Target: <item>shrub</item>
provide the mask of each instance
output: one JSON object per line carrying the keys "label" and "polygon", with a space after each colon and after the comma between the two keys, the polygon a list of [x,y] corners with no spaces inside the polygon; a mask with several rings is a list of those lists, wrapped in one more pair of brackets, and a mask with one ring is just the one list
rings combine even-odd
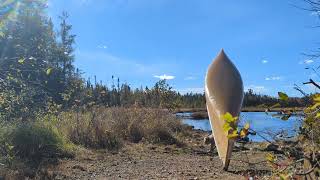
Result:
{"label": "shrub", "polygon": [[104,119],[106,115],[109,115],[108,112],[100,113],[98,109],[96,111],[88,112],[67,112],[60,115],[60,120],[57,125],[60,130],[69,140],[75,144],[80,145],[87,147],[100,149],[101,148],[105,148],[109,150],[116,150],[120,148],[122,143],[120,139],[116,133],[112,130],[110,125],[108,125],[108,121],[105,121]]}
{"label": "shrub", "polygon": [[44,158],[55,158],[62,157],[71,156],[70,150],[64,140],[62,136],[61,136],[56,128],[48,123],[41,121],[36,121],[35,123],[31,123],[27,124],[26,123],[17,125],[12,131],[9,135],[11,136],[8,139],[13,148],[15,155],[23,159],[28,159],[36,162],[41,160]]}

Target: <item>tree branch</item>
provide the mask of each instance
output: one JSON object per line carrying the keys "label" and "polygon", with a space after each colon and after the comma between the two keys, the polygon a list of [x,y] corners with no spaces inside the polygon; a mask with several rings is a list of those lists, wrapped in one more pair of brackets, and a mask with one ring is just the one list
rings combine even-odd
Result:
{"label": "tree branch", "polygon": [[305,85],[308,84],[312,84],[313,85],[319,89],[320,89],[320,85],[315,82],[311,79],[310,78],[309,82],[302,83]]}

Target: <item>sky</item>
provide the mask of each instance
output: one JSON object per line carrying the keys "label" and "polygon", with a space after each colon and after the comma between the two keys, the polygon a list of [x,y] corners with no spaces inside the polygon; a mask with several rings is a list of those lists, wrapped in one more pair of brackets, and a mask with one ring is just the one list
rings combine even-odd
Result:
{"label": "sky", "polygon": [[296,7],[306,7],[301,0],[171,0],[49,0],[48,13],[58,28],[59,22],[57,17],[65,10],[70,14],[69,23],[73,25],[72,33],[76,35],[75,54],[75,66],[83,71],[84,77],[93,79],[95,75],[98,80],[110,86],[112,82],[112,75],[119,77],[121,82],[125,82],[136,88],[154,85],[160,79],[167,79],[170,85],[181,93],[192,92],[203,92],[205,74],[208,66],[217,55],[222,48],[240,71],[244,84],[245,90],[252,89],[257,93],[276,96],[278,91],[286,92],[290,96],[301,96],[299,92],[293,89],[295,83],[307,92],[315,92],[315,88],[310,85],[302,85],[312,77],[317,83],[320,79],[315,72],[305,69],[305,67],[319,67],[319,60],[305,56],[320,46],[319,28],[313,28],[320,24],[317,14]]}

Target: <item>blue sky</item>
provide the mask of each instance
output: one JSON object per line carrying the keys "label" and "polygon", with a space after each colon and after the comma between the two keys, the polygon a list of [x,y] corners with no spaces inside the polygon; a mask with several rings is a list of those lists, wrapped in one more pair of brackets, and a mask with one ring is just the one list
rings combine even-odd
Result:
{"label": "blue sky", "polygon": [[122,82],[126,82],[135,87],[146,86],[151,86],[161,78],[167,78],[169,83],[177,90],[183,93],[188,91],[199,92],[203,91],[205,73],[208,66],[222,47],[238,68],[243,78],[245,89],[251,88],[256,92],[275,96],[278,91],[285,91],[291,96],[296,96],[300,94],[292,88],[295,83],[302,86],[307,92],[314,92],[316,88],[301,85],[311,77],[318,81],[316,74],[303,68],[308,67],[318,67],[318,60],[309,58],[302,53],[309,53],[319,46],[320,39],[318,35],[320,30],[312,27],[320,24],[316,15],[294,7],[292,4],[303,6],[302,1],[271,0],[162,0],[49,0],[49,14],[58,25],[57,17],[63,11],[67,11],[70,15],[70,22],[73,26],[73,33],[77,35],[76,41],[75,64],[85,73],[85,77],[91,77],[95,76],[110,86],[112,75],[119,77]]}

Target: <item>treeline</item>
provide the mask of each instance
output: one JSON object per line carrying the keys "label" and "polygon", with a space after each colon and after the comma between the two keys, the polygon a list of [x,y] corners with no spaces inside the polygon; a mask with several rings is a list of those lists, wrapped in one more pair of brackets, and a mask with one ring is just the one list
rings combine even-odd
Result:
{"label": "treeline", "polygon": [[274,106],[274,105],[279,103],[283,107],[306,107],[309,103],[309,97],[304,97],[300,98],[296,97],[290,97],[285,103],[280,101],[279,99],[271,96],[258,94],[254,93],[252,89],[249,89],[246,93],[245,91],[243,105],[245,107],[269,107]]}
{"label": "treeline", "polygon": [[[18,13],[9,15],[6,21],[2,21],[0,41],[0,118],[8,120],[12,118],[17,118],[22,119],[55,110],[60,111],[66,110],[75,107],[86,107],[96,105],[100,105],[108,107],[144,107],[173,109],[178,108],[205,108],[205,99],[204,94],[194,94],[192,93],[182,94],[172,89],[165,80],[158,81],[153,87],[133,88],[125,83],[121,83],[119,79],[112,77],[113,83],[110,88],[103,84],[83,79],[79,70],[74,67],[74,45],[76,36],[71,33],[72,27],[68,22],[68,13],[63,13],[60,17],[60,27],[55,31],[52,21],[46,14],[44,10],[45,6],[43,1],[21,1],[19,5],[19,9]],[[269,96],[256,94],[251,90],[245,93],[244,106],[249,107],[262,105],[269,106],[279,102],[278,99]],[[305,106],[305,100],[298,98],[291,98],[288,103],[283,106]]]}

